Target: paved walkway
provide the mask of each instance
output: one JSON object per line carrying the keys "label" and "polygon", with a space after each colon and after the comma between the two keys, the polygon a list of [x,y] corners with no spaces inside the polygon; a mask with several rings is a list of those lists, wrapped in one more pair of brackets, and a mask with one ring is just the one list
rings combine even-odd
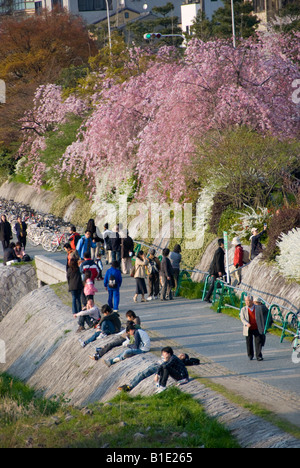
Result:
{"label": "paved walkway", "polygon": [[[128,275],[123,278],[123,285],[121,291],[120,314],[123,316],[127,310],[132,309],[140,316],[143,326],[151,334],[154,352],[158,353],[162,346],[167,344],[173,346],[175,352],[186,351],[191,356],[200,357],[201,365],[191,369],[194,374],[223,386],[231,392],[241,396],[249,401],[258,403],[292,423],[300,427],[300,364],[294,364],[291,359],[291,343],[287,340],[280,344],[279,337],[268,334],[263,354],[264,362],[249,361],[246,355],[245,339],[242,335],[242,327],[240,321],[234,318],[214,312],[208,305],[200,300],[189,300],[182,298],[177,298],[173,301],[152,301],[144,303],[133,303],[133,297],[135,290],[135,280]],[[107,293],[104,289],[103,282],[96,282],[99,291],[96,295],[96,301],[103,304],[107,302]],[[41,250],[31,248],[31,254],[44,254],[64,263],[65,255],[60,253],[54,254],[48,254]]]}

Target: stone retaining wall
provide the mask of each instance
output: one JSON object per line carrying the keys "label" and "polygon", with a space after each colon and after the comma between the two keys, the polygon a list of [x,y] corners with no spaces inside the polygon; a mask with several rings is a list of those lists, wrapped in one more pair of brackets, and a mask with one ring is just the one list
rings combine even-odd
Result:
{"label": "stone retaining wall", "polygon": [[0,264],[0,304],[0,321],[13,307],[16,304],[31,291],[37,288],[37,279],[35,270],[32,265],[12,266],[5,266]]}

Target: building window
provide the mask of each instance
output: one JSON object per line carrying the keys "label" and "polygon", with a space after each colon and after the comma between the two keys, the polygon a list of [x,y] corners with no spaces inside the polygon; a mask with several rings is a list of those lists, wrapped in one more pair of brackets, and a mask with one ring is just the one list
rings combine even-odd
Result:
{"label": "building window", "polygon": [[38,14],[41,12],[42,8],[42,1],[38,1],[36,2],[35,3],[35,13]]}
{"label": "building window", "polygon": [[[78,10],[81,11],[95,11],[106,10],[106,1],[104,0],[78,0]],[[108,5],[110,10],[112,10],[112,0],[108,0]]]}

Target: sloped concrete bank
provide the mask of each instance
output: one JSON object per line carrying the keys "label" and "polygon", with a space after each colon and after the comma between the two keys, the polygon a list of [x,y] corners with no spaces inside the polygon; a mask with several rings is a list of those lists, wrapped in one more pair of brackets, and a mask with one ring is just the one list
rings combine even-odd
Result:
{"label": "sloped concrete bank", "polygon": [[[96,401],[104,402],[109,400],[118,393],[117,387],[128,382],[140,371],[158,360],[154,350],[160,350],[160,343],[153,339],[153,352],[130,358],[107,369],[102,359],[96,363],[88,358],[91,348],[81,348],[78,342],[78,336],[75,332],[77,324],[72,316],[71,309],[62,303],[51,287],[45,286],[24,296],[6,316],[0,324],[0,339],[5,342],[6,352],[6,364],[0,364],[0,371],[4,371],[21,379],[34,388],[43,392],[46,397],[61,396],[69,400],[72,405],[83,406]],[[222,396],[207,388],[197,380],[193,379],[181,389],[192,395],[203,404],[208,414],[217,418],[230,429],[243,447],[300,447],[300,441],[286,434],[272,425],[254,416],[246,410],[232,403]],[[140,383],[131,394],[140,393],[150,395],[154,393],[153,376]],[[120,348],[115,348],[106,355],[113,358],[120,352]],[[84,336],[89,336],[93,331],[86,331]],[[112,338],[101,340],[103,344]]]}
{"label": "sloped concrete bank", "polygon": [[0,289],[1,293],[0,308],[0,322],[6,314],[11,310],[14,305],[18,303],[20,299],[31,291],[37,288],[37,279],[34,267],[30,265],[14,266],[5,266],[0,263]]}

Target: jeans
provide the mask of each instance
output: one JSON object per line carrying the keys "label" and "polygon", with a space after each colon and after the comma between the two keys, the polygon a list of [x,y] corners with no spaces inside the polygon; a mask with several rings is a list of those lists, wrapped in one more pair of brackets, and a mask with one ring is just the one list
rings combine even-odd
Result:
{"label": "jeans", "polygon": [[138,354],[142,354],[146,352],[139,349],[134,349],[128,348],[117,357],[121,360],[123,360],[125,359]]}
{"label": "jeans", "polygon": [[131,388],[133,388],[137,386],[140,382],[148,377],[157,373],[159,366],[158,364],[153,364],[143,371],[139,372],[135,378],[132,381],[130,385]]}
{"label": "jeans", "polygon": [[81,290],[73,290],[75,291],[71,291],[72,297],[72,313],[75,314],[80,312],[81,310]]}
{"label": "jeans", "polygon": [[108,289],[108,305],[114,310],[118,310],[119,306],[120,298],[119,288],[115,288],[117,289]]}
{"label": "jeans", "polygon": [[112,261],[118,261],[119,263],[119,267],[121,270],[121,250],[117,250],[119,251],[111,251]]}

